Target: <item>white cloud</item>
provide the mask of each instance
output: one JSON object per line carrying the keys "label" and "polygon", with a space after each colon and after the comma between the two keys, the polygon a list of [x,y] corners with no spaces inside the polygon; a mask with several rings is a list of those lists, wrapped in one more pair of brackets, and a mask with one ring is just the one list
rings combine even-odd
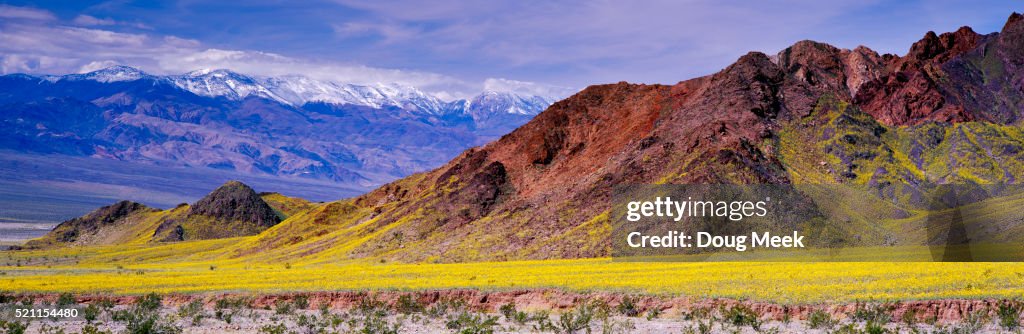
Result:
{"label": "white cloud", "polygon": [[521,81],[499,78],[489,78],[484,81],[484,90],[488,91],[511,92],[526,95],[536,95],[562,99],[575,92],[577,90],[570,87],[559,86],[543,84],[533,82]]}
{"label": "white cloud", "polygon": [[19,7],[0,4],[0,18],[11,19],[37,20],[44,21],[56,20],[56,17],[51,12],[44,10],[27,7]]}
{"label": "white cloud", "polygon": [[117,65],[120,65],[120,63],[116,61],[110,60],[103,60],[101,61],[93,61],[80,67],[77,72],[80,73],[86,73],[95,71],[110,67]]}
{"label": "white cloud", "polygon": [[42,18],[54,18],[53,13],[22,7],[0,6],[0,17],[6,15],[35,20],[0,21],[0,70],[3,74],[14,73],[58,74],[88,72],[119,64],[134,66],[153,74],[179,74],[202,68],[223,68],[256,76],[304,75],[315,79],[356,84],[395,83],[412,86],[446,99],[466,98],[478,93],[486,86],[495,89],[510,87],[522,91],[543,91],[537,88],[528,88],[531,83],[472,83],[450,76],[422,71],[379,68],[356,64],[296,58],[274,53],[251,50],[230,50],[206,47],[200,41],[172,36],[120,32],[106,29],[121,24],[115,21],[80,15],[72,21],[79,26],[67,26],[52,20],[43,22]]}
{"label": "white cloud", "polygon": [[83,14],[78,16],[74,18],[72,22],[78,25],[87,26],[106,26],[118,24],[115,20],[107,18],[108,19],[102,19],[92,16]]}

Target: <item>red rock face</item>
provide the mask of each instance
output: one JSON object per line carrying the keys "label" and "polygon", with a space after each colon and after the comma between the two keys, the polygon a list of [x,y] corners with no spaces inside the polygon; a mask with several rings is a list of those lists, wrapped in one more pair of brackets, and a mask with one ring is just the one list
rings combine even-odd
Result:
{"label": "red rock face", "polygon": [[[359,205],[397,205],[379,225],[384,226],[408,215],[437,212],[440,222],[418,221],[394,228],[403,235],[423,235],[422,230],[444,231],[444,235],[423,236],[426,249],[399,256],[399,260],[419,261],[418,254],[445,254],[462,243],[471,244],[474,253],[489,255],[471,259],[444,259],[450,261],[513,258],[566,258],[604,256],[610,251],[601,240],[579,234],[580,226],[609,208],[612,189],[617,185],[667,183],[789,183],[788,175],[771,146],[780,123],[809,115],[823,95],[853,104],[891,127],[934,121],[942,122],[987,121],[1016,125],[1024,116],[1024,95],[1021,91],[1021,41],[1004,36],[1024,36],[1024,21],[1015,15],[1001,34],[979,35],[967,28],[941,35],[929,33],[904,56],[881,55],[863,46],[850,51],[811,41],[802,41],[772,57],[755,52],[742,56],[732,65],[713,75],[687,80],[671,86],[618,83],[590,87],[554,105],[517,130],[481,148],[470,150],[441,168],[409,180],[398,181],[355,200]],[[497,242],[479,243],[482,220]],[[355,257],[370,254],[385,244],[371,244],[355,252]],[[437,189],[446,189],[443,195],[431,193]]]}
{"label": "red rock face", "polygon": [[[955,32],[938,35],[929,31],[923,39],[913,44],[908,53],[902,57],[891,57],[873,65],[884,65],[885,69],[877,78],[863,82],[857,90],[851,89],[854,103],[883,123],[889,125],[914,125],[929,121],[946,122],[963,122],[981,120],[1002,123],[1017,123],[1021,118],[1022,112],[1020,99],[1022,76],[1020,61],[1022,57],[1024,22],[1016,12],[1007,22],[1000,34],[979,35],[968,27],[963,27]],[[1016,92],[1000,92],[999,85],[1014,87]]]}

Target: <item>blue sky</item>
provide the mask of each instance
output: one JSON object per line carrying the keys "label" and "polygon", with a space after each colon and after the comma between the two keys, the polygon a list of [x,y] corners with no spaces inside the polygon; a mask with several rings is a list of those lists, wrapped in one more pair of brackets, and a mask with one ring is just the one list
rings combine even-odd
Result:
{"label": "blue sky", "polygon": [[1012,11],[1024,12],[1024,3],[1017,1],[508,1],[346,1],[165,1],[147,2],[125,1],[7,1],[0,8],[0,71],[59,74],[92,70],[113,64],[132,65],[152,73],[175,74],[202,68],[225,68],[256,75],[302,74],[321,79],[355,83],[396,82],[413,85],[446,97],[463,97],[485,89],[563,95],[591,84],[614,82],[672,83],[717,71],[749,51],[776,52],[797,41],[809,38],[849,49],[863,44],[879,52],[902,54],[927,31],[945,32],[967,25],[982,33],[997,32]]}

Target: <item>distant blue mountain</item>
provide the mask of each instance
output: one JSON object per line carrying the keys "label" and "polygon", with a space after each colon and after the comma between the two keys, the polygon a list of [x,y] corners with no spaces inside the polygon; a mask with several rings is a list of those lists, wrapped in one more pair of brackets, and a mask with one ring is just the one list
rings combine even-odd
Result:
{"label": "distant blue mountain", "polygon": [[470,100],[445,101],[411,87],[391,84],[357,85],[318,81],[301,76],[255,77],[224,70],[203,70],[175,76],[151,75],[130,67],[118,66],[89,73],[58,76],[36,76],[21,74],[0,76],[0,149],[24,153],[84,156],[164,166],[208,167],[254,175],[294,176],[368,187],[443,164],[464,149],[490,141],[523,124],[553,102],[551,97],[523,96],[511,93],[486,92]]}

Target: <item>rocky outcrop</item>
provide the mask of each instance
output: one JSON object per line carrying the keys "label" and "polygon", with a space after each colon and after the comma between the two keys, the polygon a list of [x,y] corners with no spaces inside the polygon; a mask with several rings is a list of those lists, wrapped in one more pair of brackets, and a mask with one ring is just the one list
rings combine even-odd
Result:
{"label": "rocky outcrop", "polygon": [[226,221],[242,221],[264,227],[269,227],[279,223],[281,219],[274,211],[252,188],[238,181],[229,181],[192,205],[189,212],[189,216],[203,216]]}
{"label": "rocky outcrop", "polygon": [[154,236],[156,240],[167,241],[197,240],[233,237],[257,234],[262,231],[279,223],[283,218],[252,189],[239,181],[229,181],[189,207],[187,213],[182,216],[167,219],[156,229]]}
{"label": "rocky outcrop", "polygon": [[28,242],[24,247],[29,248],[39,248],[43,247],[74,244],[79,245],[95,244],[98,239],[103,239],[105,232],[110,233],[109,229],[116,228],[129,223],[127,219],[137,214],[157,211],[139,203],[128,201],[120,201],[114,204],[102,207],[81,217],[75,218],[61,223],[45,236]]}

